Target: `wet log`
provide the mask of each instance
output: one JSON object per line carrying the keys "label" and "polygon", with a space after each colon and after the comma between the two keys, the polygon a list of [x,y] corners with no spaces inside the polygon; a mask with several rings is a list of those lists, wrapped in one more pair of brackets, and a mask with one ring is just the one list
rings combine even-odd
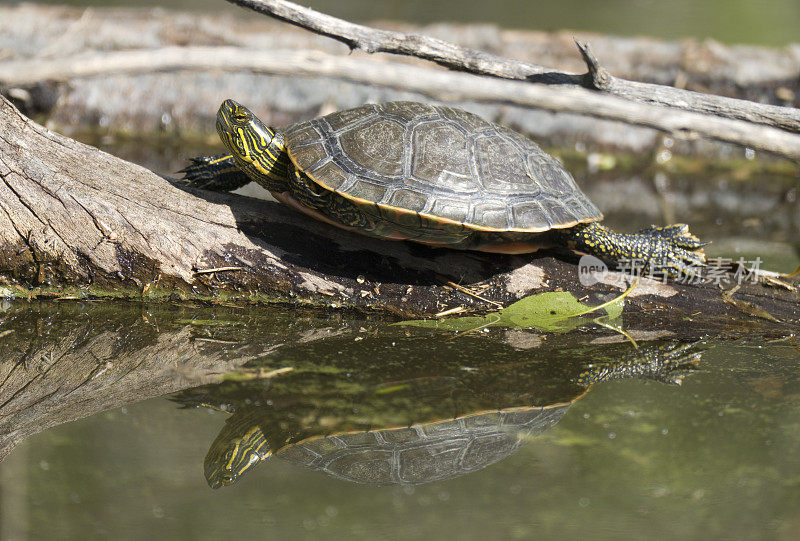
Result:
{"label": "wet log", "polygon": [[[363,310],[410,317],[429,316],[448,310],[483,311],[505,305],[534,292],[565,290],[592,304],[612,298],[627,287],[624,280],[582,285],[572,256],[542,253],[531,256],[504,256],[433,249],[411,243],[380,241],[337,230],[273,202],[191,189],[35,124],[3,99],[0,103],[0,286],[1,295],[20,297],[121,297],[145,300],[191,299],[204,302],[273,302]],[[724,281],[695,285],[644,280],[633,290],[625,307],[626,321],[663,328],[692,328],[714,333],[751,331],[784,334],[796,329],[800,320],[800,296],[796,282],[744,283],[732,293],[732,275]]]}
{"label": "wet log", "polygon": [[[287,339],[316,339],[312,326],[325,326],[320,320],[302,322],[274,313],[268,318],[244,318],[239,321],[247,323],[247,333],[237,326],[232,333],[222,335],[219,328],[199,327],[186,322],[200,315],[195,307],[168,306],[141,308],[131,304],[109,303],[94,306],[35,303],[31,305],[4,306],[0,312],[0,437],[0,462],[21,441],[32,435],[61,424],[158,396],[209,383],[280,346]],[[232,309],[207,309],[200,314],[204,317],[217,320],[222,328],[234,328],[223,323],[239,316]]]}

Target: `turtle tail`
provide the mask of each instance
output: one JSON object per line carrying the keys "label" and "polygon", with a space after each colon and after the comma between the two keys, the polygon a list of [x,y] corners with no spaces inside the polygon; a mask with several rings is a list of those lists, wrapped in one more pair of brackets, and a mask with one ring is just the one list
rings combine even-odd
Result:
{"label": "turtle tail", "polygon": [[615,268],[655,274],[665,274],[670,277],[689,276],[697,275],[705,265],[704,243],[690,233],[687,225],[679,224],[663,227],[652,226],[633,233],[617,233],[599,223],[580,224],[567,229],[553,231],[559,240],[558,244],[568,246],[573,250],[597,257]]}

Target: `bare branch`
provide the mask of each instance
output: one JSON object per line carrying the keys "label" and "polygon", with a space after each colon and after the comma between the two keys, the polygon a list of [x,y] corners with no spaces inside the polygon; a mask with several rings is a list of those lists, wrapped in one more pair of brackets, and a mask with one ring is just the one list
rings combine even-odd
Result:
{"label": "bare branch", "polygon": [[579,87],[567,86],[557,87],[498,79],[474,77],[470,75],[363,58],[345,57],[310,51],[255,51],[232,47],[169,47],[156,50],[118,52],[84,55],[48,60],[29,60],[0,63],[0,79],[8,84],[23,85],[45,80],[65,80],[118,73],[146,72],[181,69],[200,69],[245,70],[284,75],[322,76],[342,79],[370,85],[386,86],[419,92],[440,99],[511,103],[524,106],[532,106],[555,112],[569,112],[653,128],[680,137],[702,136],[769,152],[800,161],[800,136],[774,128],[731,119],[675,110],[660,106],[632,102]]}
{"label": "bare branch", "polygon": [[587,86],[596,90],[635,102],[650,103],[697,113],[701,113],[776,127],[793,132],[800,132],[800,110],[696,92],[660,85],[630,81],[614,77],[600,68],[600,64],[585,45],[578,45],[589,69],[587,75],[575,75],[462,47],[440,40],[420,35],[374,29],[342,20],[284,0],[226,0],[228,1],[345,43],[352,49],[359,49],[369,53],[382,52],[422,58],[452,69],[482,75],[550,84]]}
{"label": "bare branch", "polygon": [[227,0],[233,3],[342,42],[353,50],[360,50],[369,53],[383,52],[415,57],[431,61],[451,69],[506,79],[527,80],[557,84],[581,84],[582,76],[573,74],[558,73],[551,69],[502,57],[481,51],[466,48],[441,40],[420,35],[375,29],[345,21],[290,2],[262,0]]}

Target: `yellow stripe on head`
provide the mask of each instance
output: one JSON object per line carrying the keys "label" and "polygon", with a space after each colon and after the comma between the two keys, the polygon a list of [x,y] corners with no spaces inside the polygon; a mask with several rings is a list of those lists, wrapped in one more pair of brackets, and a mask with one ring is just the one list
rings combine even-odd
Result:
{"label": "yellow stripe on head", "polygon": [[249,177],[271,191],[285,191],[288,187],[291,162],[285,149],[282,136],[272,129],[266,126],[245,107],[232,100],[226,100],[220,107],[217,116],[217,130],[221,139],[232,155],[238,166]]}

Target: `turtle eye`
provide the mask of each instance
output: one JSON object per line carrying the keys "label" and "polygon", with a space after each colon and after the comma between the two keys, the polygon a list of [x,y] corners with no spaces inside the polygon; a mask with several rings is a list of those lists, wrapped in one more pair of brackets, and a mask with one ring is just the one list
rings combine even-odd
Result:
{"label": "turtle eye", "polygon": [[249,121],[249,119],[250,115],[246,112],[242,111],[237,111],[233,113],[232,117],[235,122],[241,123],[245,123]]}

